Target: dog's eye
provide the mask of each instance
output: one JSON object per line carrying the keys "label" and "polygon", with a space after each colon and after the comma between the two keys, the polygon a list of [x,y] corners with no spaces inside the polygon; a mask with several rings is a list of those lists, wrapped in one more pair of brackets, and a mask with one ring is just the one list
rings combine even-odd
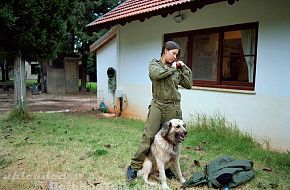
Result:
{"label": "dog's eye", "polygon": [[186,128],[186,124],[184,124],[183,127]]}

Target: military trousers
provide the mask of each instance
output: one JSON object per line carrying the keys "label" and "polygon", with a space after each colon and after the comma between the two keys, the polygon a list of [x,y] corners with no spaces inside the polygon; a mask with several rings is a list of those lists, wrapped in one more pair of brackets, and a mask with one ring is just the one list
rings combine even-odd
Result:
{"label": "military trousers", "polygon": [[136,170],[142,169],[142,165],[150,150],[150,146],[154,139],[154,137],[161,128],[163,124],[171,119],[177,118],[178,119],[182,119],[182,112],[180,106],[180,102],[165,102],[158,100],[154,99],[153,98],[149,107],[148,114],[145,125],[144,131],[142,136],[142,140],[134,156],[131,161],[131,167]]}

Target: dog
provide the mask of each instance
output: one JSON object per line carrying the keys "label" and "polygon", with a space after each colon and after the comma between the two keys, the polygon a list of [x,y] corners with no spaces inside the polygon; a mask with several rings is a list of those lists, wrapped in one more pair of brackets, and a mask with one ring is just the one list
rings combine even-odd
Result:
{"label": "dog", "polygon": [[163,126],[154,137],[154,140],[150,147],[150,151],[148,155],[145,159],[142,169],[138,170],[137,175],[139,177],[143,177],[144,181],[148,184],[154,186],[159,184],[149,181],[148,178],[149,174],[156,173],[154,172],[159,172],[159,179],[161,182],[161,188],[164,190],[169,190],[166,179],[165,170],[172,166],[174,166],[176,172],[180,182],[183,183],[186,181],[183,176],[181,172],[179,160],[180,158],[180,145],[185,139],[187,135],[187,131],[185,123],[179,119],[171,119],[163,125]]}

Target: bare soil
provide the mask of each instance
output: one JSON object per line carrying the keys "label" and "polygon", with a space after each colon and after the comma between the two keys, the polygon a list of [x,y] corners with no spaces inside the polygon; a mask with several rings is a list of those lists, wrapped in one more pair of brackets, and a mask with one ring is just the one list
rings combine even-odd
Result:
{"label": "bare soil", "polygon": [[[29,91],[27,94],[27,106],[29,111],[34,112],[85,112],[95,110],[98,108],[98,103],[96,93],[90,92],[81,93],[81,92],[77,93],[61,94],[52,94],[44,93],[36,95],[32,95]],[[9,91],[5,91],[0,88],[0,114],[6,112],[10,111],[13,107],[14,101],[14,91],[10,89]]]}

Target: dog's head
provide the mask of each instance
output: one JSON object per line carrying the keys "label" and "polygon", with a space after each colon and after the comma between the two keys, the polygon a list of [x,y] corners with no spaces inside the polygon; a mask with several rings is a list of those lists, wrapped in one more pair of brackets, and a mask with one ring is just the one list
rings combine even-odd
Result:
{"label": "dog's head", "polygon": [[172,119],[170,120],[164,124],[161,130],[161,136],[169,141],[174,144],[180,143],[184,141],[186,136],[187,136],[187,132],[186,125],[183,121],[184,120],[176,119]]}

